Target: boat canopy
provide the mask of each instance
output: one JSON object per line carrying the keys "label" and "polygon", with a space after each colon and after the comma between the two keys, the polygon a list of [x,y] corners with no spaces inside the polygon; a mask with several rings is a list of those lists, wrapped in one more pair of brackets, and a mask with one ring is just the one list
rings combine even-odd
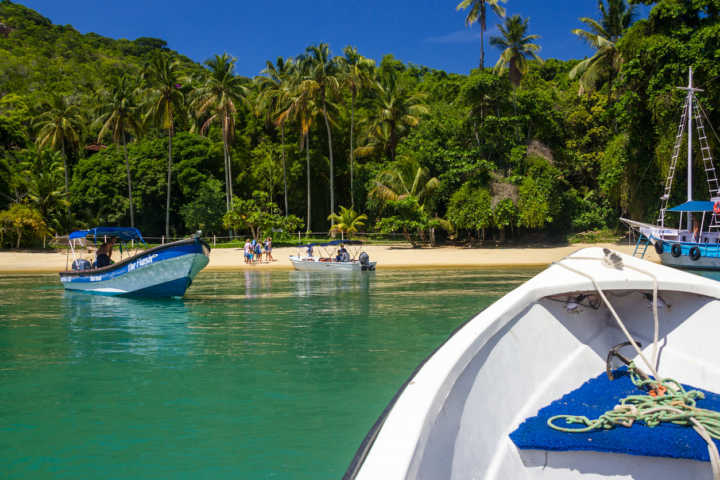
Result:
{"label": "boat canopy", "polygon": [[131,240],[138,240],[144,243],[145,242],[140,232],[137,228],[129,227],[95,227],[91,229],[75,231],[70,234],[69,238],[70,240],[92,236],[95,242],[98,236],[102,237],[106,236],[111,237],[117,237],[122,242],[127,242]]}
{"label": "boat canopy", "polygon": [[715,204],[711,201],[689,201],[682,204],[668,209],[667,211],[674,212],[712,212]]}
{"label": "boat canopy", "polygon": [[335,240],[330,242],[320,243],[312,243],[303,245],[299,245],[298,248],[303,248],[319,246],[320,247],[333,246],[342,244],[345,245],[362,245],[363,243],[362,241],[352,240]]}

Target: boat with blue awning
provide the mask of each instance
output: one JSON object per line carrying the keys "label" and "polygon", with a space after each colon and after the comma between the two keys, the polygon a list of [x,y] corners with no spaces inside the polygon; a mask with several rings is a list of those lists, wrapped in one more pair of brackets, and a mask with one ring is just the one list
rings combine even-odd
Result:
{"label": "boat with blue awning", "polygon": [[[182,297],[195,277],[209,262],[210,245],[201,238],[201,232],[197,232],[192,237],[153,247],[149,247],[138,229],[131,227],[107,227],[101,226],[85,230],[79,230],[71,233],[68,238],[68,266],[65,271],[59,273],[61,282],[66,290],[95,294],[152,297]],[[118,247],[120,257],[115,263],[111,261],[112,247],[116,242]],[[93,249],[97,250],[95,257],[91,255]]]}
{"label": "boat with blue awning", "polygon": [[301,271],[336,271],[341,272],[364,271],[375,271],[376,262],[371,262],[368,254],[360,250],[363,244],[359,241],[347,240],[334,240],[329,242],[304,244],[297,247],[298,251],[296,255],[291,255],[289,258],[295,269]]}
{"label": "boat with blue awning", "polygon": [[[690,68],[688,86],[680,88],[687,91],[681,119],[676,136],[673,152],[660,207],[659,216],[655,224],[650,224],[623,218],[620,219],[639,234],[635,252],[643,256],[648,245],[652,245],[664,265],[682,268],[720,271],[720,186],[707,137],[704,121],[709,121],[706,113],[694,94],[703,90],[694,87]],[[687,202],[671,207],[668,206],[678,161],[681,155],[681,148],[685,142],[687,146]],[[697,138],[698,150],[708,186],[709,200],[693,200],[693,163],[695,159],[693,147],[693,121]],[[671,218],[677,214],[677,223],[671,224]]]}

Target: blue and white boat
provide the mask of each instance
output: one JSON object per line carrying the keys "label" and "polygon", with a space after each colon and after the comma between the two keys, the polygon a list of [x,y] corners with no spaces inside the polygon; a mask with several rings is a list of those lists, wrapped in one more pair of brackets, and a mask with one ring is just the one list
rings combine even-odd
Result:
{"label": "blue and white boat", "polygon": [[[652,244],[662,263],[669,266],[691,269],[720,271],[720,187],[703,120],[709,121],[706,113],[694,94],[702,90],[693,86],[692,69],[689,69],[689,86],[680,88],[687,91],[681,119],[677,132],[670,165],[661,202],[660,211],[656,224],[650,224],[623,218],[620,219],[639,234],[635,252],[643,256],[648,246]],[[667,208],[683,143],[687,143],[687,201],[672,208]],[[701,158],[708,186],[709,200],[693,200],[693,121],[696,129],[698,147],[697,152]],[[680,214],[676,226],[668,226],[669,213]]]}
{"label": "blue and white boat", "polygon": [[[96,227],[91,229],[72,232],[69,237],[68,269],[59,273],[61,282],[66,290],[95,294],[149,297],[182,297],[195,277],[209,262],[210,246],[200,238],[200,232],[189,238],[146,249],[140,248],[127,250],[130,245],[147,246],[139,230],[129,227]],[[81,251],[91,242],[94,244],[113,237],[119,241],[120,259],[115,263],[99,268],[91,261],[82,257]],[[123,258],[123,251],[128,253]]]}

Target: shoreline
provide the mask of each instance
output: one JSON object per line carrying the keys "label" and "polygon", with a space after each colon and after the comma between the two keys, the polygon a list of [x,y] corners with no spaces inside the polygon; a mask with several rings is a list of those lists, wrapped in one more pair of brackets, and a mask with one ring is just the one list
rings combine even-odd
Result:
{"label": "shoreline", "polygon": [[[428,248],[416,248],[396,246],[366,245],[362,250],[368,253],[372,261],[378,261],[378,270],[416,269],[525,268],[536,268],[546,266],[580,249],[588,247],[606,247],[629,255],[633,253],[634,245],[605,243],[534,247],[480,247],[474,248],[447,246]],[[66,252],[32,252],[0,251],[0,274],[55,274],[66,269]],[[225,248],[212,250],[210,254],[210,262],[203,272],[226,272],[252,270],[263,271],[294,270],[288,256],[297,252],[295,247],[273,248],[274,262],[245,265],[241,248]],[[645,259],[655,262],[660,261],[653,249],[649,248],[646,253]]]}

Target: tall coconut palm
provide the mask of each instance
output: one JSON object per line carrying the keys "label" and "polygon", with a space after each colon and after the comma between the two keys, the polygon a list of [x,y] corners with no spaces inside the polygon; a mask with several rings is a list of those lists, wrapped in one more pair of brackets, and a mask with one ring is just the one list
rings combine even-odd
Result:
{"label": "tall coconut palm", "polygon": [[262,72],[265,76],[258,77],[258,88],[260,92],[258,99],[258,109],[267,112],[268,116],[280,127],[282,151],[281,149],[283,172],[285,217],[289,214],[286,158],[285,145],[285,129],[286,117],[279,121],[280,115],[288,106],[292,95],[292,86],[291,79],[295,65],[293,59],[289,58],[278,57],[275,64],[267,60],[266,67]]}
{"label": "tall coconut palm", "polygon": [[[36,142],[39,147],[48,147],[62,152],[63,158],[64,172],[65,194],[68,195],[69,191],[68,149],[78,147],[80,134],[84,120],[78,105],[74,104],[70,98],[56,95],[47,102],[43,104],[44,112],[36,119],[35,126],[38,130]],[[68,203],[65,213],[69,216],[70,212]]]}
{"label": "tall coconut palm", "polygon": [[598,0],[598,7],[600,14],[599,20],[583,17],[579,19],[589,27],[589,31],[578,29],[571,30],[573,34],[577,35],[584,40],[596,50],[595,54],[577,64],[569,73],[571,80],[580,77],[579,94],[596,89],[606,81],[608,85],[608,101],[611,97],[613,82],[620,70],[623,62],[622,53],[617,49],[616,44],[632,24],[636,16],[635,6],[627,4],[626,0],[609,0],[606,7],[604,0]]}
{"label": "tall coconut palm", "polygon": [[292,86],[289,103],[286,109],[282,111],[278,117],[277,121],[281,124],[291,118],[297,121],[300,128],[301,138],[301,149],[305,148],[306,159],[307,201],[307,215],[306,220],[307,232],[311,232],[311,187],[310,164],[310,142],[309,137],[310,129],[319,111],[317,104],[315,100],[316,96],[317,82],[305,80],[305,71],[307,64],[300,64],[293,72],[290,82]]}
{"label": "tall coconut palm", "polygon": [[494,13],[499,17],[504,18],[506,13],[504,8],[500,4],[501,2],[505,3],[508,0],[464,0],[456,6],[456,10],[469,9],[465,20],[466,26],[470,27],[474,22],[479,24],[481,31],[481,47],[480,68],[484,69],[485,52],[484,49],[484,34],[486,29],[487,11],[488,5]]}
{"label": "tall coconut palm", "polygon": [[378,174],[375,179],[375,185],[367,195],[382,202],[402,200],[409,197],[414,197],[418,199],[418,203],[422,206],[427,199],[440,187],[440,181],[435,177],[430,177],[428,169],[419,165],[415,160],[402,157]]}
{"label": "tall coconut palm", "polygon": [[429,113],[429,109],[424,103],[426,95],[420,92],[413,92],[398,76],[396,70],[390,69],[380,73],[374,85],[374,112],[366,133],[368,143],[364,146],[358,148],[357,153],[362,156],[372,153],[379,147],[387,154],[390,161],[395,161],[396,151],[399,141],[409,132],[410,128],[415,126],[419,123],[422,116]]}
{"label": "tall coconut palm", "polygon": [[540,51],[540,46],[532,42],[540,38],[539,35],[527,35],[529,18],[524,19],[518,15],[514,15],[505,19],[505,24],[498,25],[501,36],[491,36],[490,44],[502,50],[501,55],[493,70],[500,75],[508,67],[510,81],[516,89],[519,85],[523,76],[527,73],[528,67],[527,59],[542,61],[536,52]]}
{"label": "tall coconut palm", "polygon": [[354,208],[354,148],[355,102],[360,89],[365,86],[370,84],[375,62],[360,55],[355,47],[348,46],[343,50],[344,56],[339,59],[339,63],[341,67],[341,77],[343,85],[347,87],[351,93],[351,114],[350,137],[350,161],[349,159],[350,181],[351,211]]}
{"label": "tall coconut palm", "polygon": [[172,138],[174,134],[176,117],[180,115],[185,107],[185,99],[181,89],[185,77],[181,74],[179,61],[166,53],[158,53],[145,68],[144,77],[150,91],[150,97],[148,113],[148,117],[154,120],[158,126],[168,132],[168,162],[165,236],[169,238],[169,226],[172,168]]}
{"label": "tall coconut palm", "polygon": [[332,141],[332,133],[328,115],[329,97],[337,92],[340,86],[337,63],[331,56],[329,46],[325,43],[308,47],[305,54],[299,56],[299,62],[304,65],[303,71],[305,72],[307,82],[311,82],[315,84],[311,89],[315,97],[315,101],[323,116],[328,138],[330,194],[330,213],[334,213],[334,163]]}
{"label": "tall coconut palm", "polygon": [[132,183],[127,148],[128,133],[138,134],[141,129],[140,110],[136,100],[138,83],[126,75],[122,76],[113,80],[106,92],[100,96],[101,105],[99,109],[99,115],[95,122],[101,125],[97,141],[101,142],[102,138],[109,134],[116,145],[122,145],[126,168],[131,227],[134,227],[134,209],[132,193]]}
{"label": "tall coconut palm", "polygon": [[237,104],[246,101],[247,89],[244,85],[241,77],[234,75],[234,65],[237,60],[226,53],[215,55],[212,59],[206,60],[205,65],[209,68],[209,73],[204,83],[196,92],[196,97],[194,103],[196,115],[200,116],[210,114],[201,127],[201,133],[206,133],[211,123],[215,121],[220,122],[222,131],[225,172],[226,210],[230,212],[233,195],[231,158],[229,146],[232,140],[235,129],[235,117],[237,110]]}

